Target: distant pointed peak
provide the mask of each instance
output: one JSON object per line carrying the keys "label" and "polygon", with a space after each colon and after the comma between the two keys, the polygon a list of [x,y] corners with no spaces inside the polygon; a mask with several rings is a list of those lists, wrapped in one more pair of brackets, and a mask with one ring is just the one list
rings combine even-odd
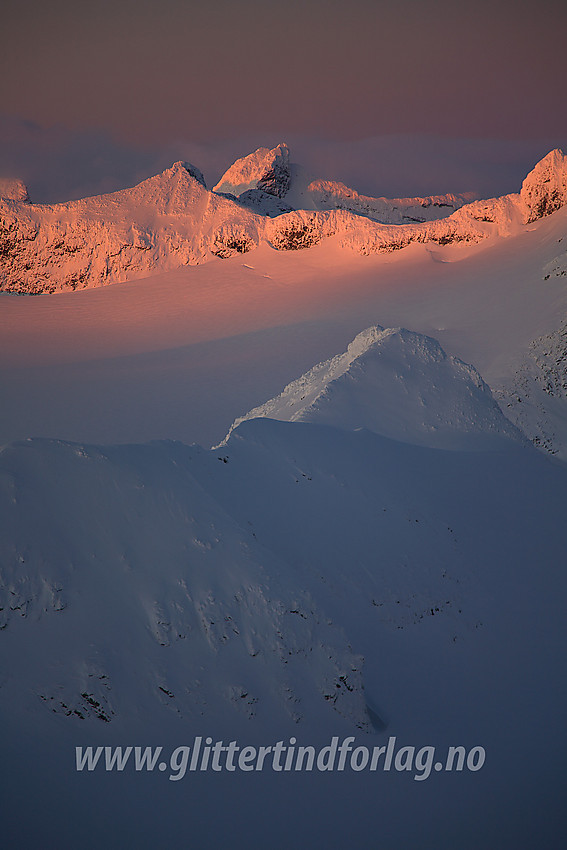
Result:
{"label": "distant pointed peak", "polygon": [[0,178],[0,199],[15,201],[23,203],[30,203],[30,199],[27,188],[23,181],[18,178]]}
{"label": "distant pointed peak", "polygon": [[171,168],[171,172],[180,171],[185,171],[205,188],[207,188],[203,174],[196,166],[189,162],[180,160],[174,163]]}
{"label": "distant pointed peak", "polygon": [[565,155],[562,149],[556,147],[543,157],[536,166],[536,168],[545,164],[553,164],[553,165],[562,163],[565,159]]}
{"label": "distant pointed peak", "polygon": [[273,148],[260,147],[253,152],[235,161],[231,167],[227,170],[213,189],[216,193],[226,193],[238,197],[246,192],[257,189],[280,198],[284,196],[289,189],[291,181],[291,174],[289,164],[289,149],[284,142]]}

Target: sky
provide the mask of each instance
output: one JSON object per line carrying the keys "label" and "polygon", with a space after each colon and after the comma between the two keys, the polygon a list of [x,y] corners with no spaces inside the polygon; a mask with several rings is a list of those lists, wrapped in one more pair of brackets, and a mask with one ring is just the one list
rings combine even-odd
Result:
{"label": "sky", "polygon": [[342,179],[361,191],[386,194],[470,190],[485,194],[516,190],[527,169],[553,146],[567,145],[567,113],[563,107],[563,84],[567,76],[567,7],[563,0],[468,0],[341,0],[209,0],[207,4],[190,0],[51,0],[3,0],[0,111],[0,172],[27,180],[33,199],[51,200],[114,189],[150,175],[183,157],[202,168],[210,186],[234,158],[261,146],[285,141],[315,176]]}

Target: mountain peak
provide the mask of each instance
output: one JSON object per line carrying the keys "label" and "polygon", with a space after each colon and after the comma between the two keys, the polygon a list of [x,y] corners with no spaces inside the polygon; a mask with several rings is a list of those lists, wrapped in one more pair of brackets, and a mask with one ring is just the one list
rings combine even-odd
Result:
{"label": "mountain peak", "polygon": [[23,181],[17,178],[0,178],[0,199],[26,203],[30,203],[30,200],[27,188]]}
{"label": "mountain peak", "polygon": [[523,182],[521,190],[521,197],[528,209],[527,223],[535,221],[556,211],[567,203],[567,158],[561,149],[557,148],[551,151],[541,160],[537,164],[527,176]]}
{"label": "mountain peak", "polygon": [[173,164],[172,169],[177,171],[181,170],[185,171],[205,188],[207,188],[205,180],[203,175],[199,168],[189,162],[185,161],[178,161]]}
{"label": "mountain peak", "polygon": [[436,339],[401,328],[373,326],[360,333],[350,344],[345,352],[319,364],[284,388],[281,394],[236,420],[231,431],[245,420],[262,417],[286,421],[314,422],[348,430],[367,429],[390,438],[414,444],[446,449],[473,450],[501,447],[503,437],[523,442],[520,433],[504,416],[478,372],[473,367],[445,353]]}
{"label": "mountain peak", "polygon": [[217,193],[231,194],[238,197],[244,193],[253,190],[259,190],[280,198],[286,194],[290,186],[291,178],[289,163],[289,150],[286,144],[282,143],[271,149],[262,147],[250,154],[237,160],[224,174],[212,190]]}
{"label": "mountain peak", "polygon": [[[159,179],[161,177],[170,177],[179,174],[183,175],[187,173],[188,174],[206,189],[206,183],[203,175],[200,169],[188,161],[184,161],[180,160],[175,162],[168,168],[153,178],[151,176],[149,180]],[[148,181],[142,181],[145,183]]]}

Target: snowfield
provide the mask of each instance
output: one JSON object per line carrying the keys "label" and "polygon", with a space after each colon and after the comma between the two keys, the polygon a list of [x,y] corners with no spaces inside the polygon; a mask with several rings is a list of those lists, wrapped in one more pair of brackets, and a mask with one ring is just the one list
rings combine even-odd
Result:
{"label": "snowfield", "polygon": [[[503,848],[561,847],[566,692],[564,683],[567,526],[566,168],[563,153],[553,151],[528,175],[519,194],[483,202],[455,196],[393,200],[364,198],[340,184],[325,186],[302,173],[284,144],[240,159],[209,192],[198,169],[182,163],[130,190],[47,208],[31,204],[21,182],[1,182],[4,290],[51,293],[34,298],[0,294],[0,721],[4,734],[5,795],[11,814],[2,830],[10,847],[260,847]],[[418,783],[410,772],[193,773],[176,783],[157,771],[75,772],[75,747],[190,745],[196,735],[259,746],[286,742],[323,746],[334,736],[382,747],[394,735],[400,746],[483,747],[487,762],[479,772],[437,773]],[[402,222],[422,208],[423,221]]]}

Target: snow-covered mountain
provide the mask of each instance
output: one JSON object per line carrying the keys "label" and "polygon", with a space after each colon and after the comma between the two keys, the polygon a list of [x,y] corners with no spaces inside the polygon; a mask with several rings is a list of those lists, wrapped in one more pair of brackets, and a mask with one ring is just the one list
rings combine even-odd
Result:
{"label": "snow-covered mountain", "polygon": [[55,205],[18,204],[14,202],[2,202],[1,209],[3,290],[36,293],[81,288],[148,275],[152,270],[172,268],[202,262],[213,255],[227,257],[235,251],[247,250],[258,243],[261,221],[225,199],[206,190],[201,173],[189,164],[178,162],[161,174],[147,180],[133,188],[106,195]]}
{"label": "snow-covered mountain", "polygon": [[[321,503],[316,523],[336,527],[344,507],[333,473],[333,449],[315,477],[308,457],[311,440],[351,445],[351,437],[327,436],[319,427],[362,432],[352,445],[356,451],[383,453],[386,443],[368,441],[366,431],[417,446],[466,451],[511,451],[526,444],[518,430],[505,418],[475,369],[446,354],[434,339],[402,329],[370,328],[358,335],[344,353],[316,366],[284,389],[279,396],[237,420],[223,444],[209,451],[174,443],[112,448],[34,440],[6,447],[1,451],[2,501],[0,628],[13,633],[14,619],[26,619],[41,648],[33,668],[22,672],[6,658],[4,669],[12,669],[7,686],[16,704],[26,691],[34,696],[25,709],[35,713],[42,703],[50,712],[81,720],[95,717],[110,722],[119,712],[154,712],[164,704],[180,717],[219,716],[229,709],[276,718],[287,711],[295,723],[309,716],[315,722],[327,703],[361,730],[372,725],[364,698],[360,660],[340,627],[320,609],[311,582],[297,584],[280,527],[257,534],[257,525],[272,525],[273,499],[266,516],[257,515],[258,505],[242,513],[250,478],[258,480],[253,488],[277,486],[282,518],[294,482],[313,491]],[[398,591],[434,609],[439,603],[441,573],[417,592],[423,580],[412,569],[412,585]],[[120,656],[128,674],[112,661],[112,648],[119,639],[123,612],[128,611],[128,640]],[[284,430],[274,424],[247,423],[258,418],[312,424],[316,430]],[[390,518],[404,509],[379,487],[372,499],[387,500]],[[389,598],[399,578],[381,575],[382,591]],[[436,530],[427,546],[446,548],[446,535]],[[3,643],[15,660],[19,654],[17,636]],[[66,624],[50,638],[51,623],[58,619]],[[370,552],[374,543],[358,539],[357,548]],[[218,471],[230,463],[231,473],[219,478]],[[300,439],[292,455],[285,442]],[[374,489],[353,479],[351,488]],[[45,653],[59,660],[48,665]],[[351,492],[349,513],[357,501]],[[329,542],[317,541],[322,553]],[[298,450],[306,459],[298,465]]]}
{"label": "snow-covered mountain", "polygon": [[[7,818],[2,837],[12,847],[156,847],[192,843],[200,847],[375,846],[378,826],[397,848],[554,847],[556,817],[561,817],[565,694],[560,674],[565,651],[566,456],[565,257],[564,156],[554,151],[528,176],[520,195],[472,203],[433,221],[383,224],[372,219],[379,209],[332,209],[349,190],[313,188],[304,207],[272,216],[278,204],[294,206],[301,177],[281,145],[233,168],[229,192],[208,191],[197,169],[182,163],[130,190],[50,208],[29,203],[18,183],[2,186],[6,287],[31,292],[85,287],[47,299],[0,297],[1,384],[4,403],[0,457],[0,705]],[[415,782],[412,770],[221,773],[204,770],[170,783],[167,770],[75,771],[75,746],[186,746],[197,736],[254,745],[327,745],[333,736],[352,737],[357,745],[383,747],[392,735],[406,754],[423,746],[486,748],[486,767],[479,771],[432,772],[426,782]],[[192,444],[195,423],[208,405],[202,438],[216,443],[237,418],[225,440],[211,450]],[[471,252],[462,243],[506,234]],[[93,287],[132,276],[123,287]],[[40,815],[28,817],[31,798]]]}
{"label": "snow-covered mountain", "polygon": [[417,223],[446,217],[475,198],[472,193],[456,195],[450,194],[409,198],[378,198],[362,195],[340,182],[317,179],[308,182],[302,189],[299,179],[296,191],[299,199],[298,207],[304,205],[300,202],[306,199],[305,208],[322,210],[329,209],[343,209],[369,218],[380,223],[393,224]]}
{"label": "snow-covered mountain", "polygon": [[390,438],[425,446],[460,449],[500,447],[502,437],[523,441],[522,435],[503,415],[488,387],[474,368],[451,356],[447,356],[437,341],[429,337],[402,329],[371,327],[359,334],[345,352],[319,364],[286,387],[281,394],[236,420],[231,430],[246,420],[261,417],[294,422],[313,422],[353,430],[365,428]]}
{"label": "snow-covered mountain", "polygon": [[10,179],[0,177],[0,200],[13,201],[24,203],[29,203],[30,199],[28,193],[27,188],[21,179]]}
{"label": "snow-covered mountain", "polygon": [[567,171],[566,158],[561,150],[555,149],[549,153],[536,165],[523,182],[520,195],[528,211],[527,222],[529,223],[555,212],[567,203]]}
{"label": "snow-covered mountain", "polygon": [[[219,717],[234,710],[247,716],[317,723],[331,707],[358,729],[370,730],[375,710],[368,711],[363,689],[362,660],[349,635],[350,627],[331,595],[332,616],[319,603],[320,583],[332,579],[334,585],[342,583],[333,532],[350,517],[340,534],[343,546],[354,547],[363,563],[375,547],[398,550],[400,534],[407,539],[403,514],[423,524],[421,542],[442,566],[421,576],[413,554],[399,576],[393,563],[376,571],[372,602],[398,621],[390,606],[393,594],[406,598],[399,623],[420,622],[425,613],[463,606],[457,586],[464,578],[451,551],[452,539],[434,510],[429,518],[417,501],[410,511],[397,488],[372,477],[372,466],[407,451],[391,441],[479,454],[479,465],[490,466],[489,453],[513,453],[521,465],[527,442],[503,415],[475,369],[446,354],[434,339],[404,330],[373,327],[359,334],[344,353],[320,364],[284,389],[280,396],[238,420],[222,445],[209,451],[176,443],[123,447],[96,447],[38,439],[5,447],[0,454],[2,505],[0,627],[4,631],[5,694],[33,714],[45,710],[79,721],[95,718],[110,722],[119,714],[141,713],[149,718],[167,708],[180,718]],[[21,649],[29,635],[13,626],[22,617],[38,645],[33,665],[21,665]],[[298,582],[295,563],[309,552],[327,566]],[[310,499],[311,531],[301,530],[303,511],[298,510],[291,530],[288,501]],[[359,519],[368,513],[370,502],[381,521],[361,532]],[[129,630],[117,664],[112,652],[121,638],[125,616]],[[347,502],[342,492],[345,458],[351,454]],[[270,488],[273,496],[263,507],[254,494]],[[303,541],[292,558],[286,536]],[[433,466],[439,462],[434,453],[422,461]],[[448,617],[447,628],[459,631],[459,624]],[[258,420],[284,419],[288,426]],[[355,580],[356,595],[366,579]]]}
{"label": "snow-covered mountain", "polygon": [[309,180],[289,164],[289,150],[283,144],[272,150],[262,149],[234,163],[212,192],[206,189],[198,168],[180,162],[133,188],[102,196],[56,205],[30,204],[24,186],[9,180],[0,199],[0,290],[32,294],[90,287],[135,279],[149,274],[249,252],[266,240],[278,250],[298,250],[335,236],[340,245],[364,255],[401,249],[412,243],[475,243],[493,235],[508,235],[565,204],[567,161],[561,150],[553,151],[526,177],[520,194],[466,204],[467,197],[452,196],[387,200],[366,198],[338,183]]}
{"label": "snow-covered mountain", "polygon": [[[209,451],[176,443],[103,447],[39,440],[6,446],[0,454],[2,477],[2,583],[1,614],[4,704],[35,717],[61,715],[74,724],[101,719],[109,722],[134,712],[148,719],[172,712],[178,719],[221,718],[234,712],[269,723],[333,723],[333,711],[358,729],[371,729],[363,689],[362,659],[369,642],[357,640],[353,617],[342,607],[348,579],[352,601],[375,607],[378,624],[396,628],[420,626],[424,616],[440,618],[443,641],[472,629],[489,587],[468,571],[476,556],[468,550],[482,516],[496,495],[506,493],[510,522],[491,530],[493,552],[483,572],[495,569],[499,548],[511,534],[523,536],[525,490],[516,494],[507,476],[513,467],[531,471],[533,487],[541,494],[538,515],[550,513],[537,535],[550,533],[553,500],[567,483],[558,469],[552,489],[543,496],[550,468],[503,427],[497,451],[459,451],[449,437],[450,453],[392,441],[367,430],[348,432],[340,404],[320,422],[245,421],[235,428],[223,446]],[[466,499],[488,487],[497,489],[466,516],[450,498]],[[566,529],[559,523],[543,548],[559,552]],[[419,565],[423,551],[432,565],[424,572]],[[516,542],[510,553],[515,565],[522,547]],[[371,705],[386,699],[370,688]],[[471,375],[463,370],[460,381],[468,388]],[[507,586],[502,573],[495,585]],[[23,662],[32,642],[34,653]]]}
{"label": "snow-covered mountain", "polygon": [[301,166],[291,162],[288,146],[282,143],[273,149],[261,148],[235,162],[220,179],[213,191],[226,194],[238,200],[243,205],[272,217],[293,209],[318,210],[340,209],[362,215],[379,222],[400,224],[410,222],[419,222],[448,216],[462,205],[472,200],[472,195],[445,195],[400,199],[374,198],[362,195],[340,182],[312,178]]}
{"label": "snow-covered mountain", "polygon": [[250,192],[257,191],[278,198],[282,198],[289,193],[291,182],[291,174],[289,158],[289,150],[286,144],[280,144],[275,149],[259,148],[253,153],[239,159],[228,169],[212,190],[218,193],[224,193],[240,198],[247,196]]}

